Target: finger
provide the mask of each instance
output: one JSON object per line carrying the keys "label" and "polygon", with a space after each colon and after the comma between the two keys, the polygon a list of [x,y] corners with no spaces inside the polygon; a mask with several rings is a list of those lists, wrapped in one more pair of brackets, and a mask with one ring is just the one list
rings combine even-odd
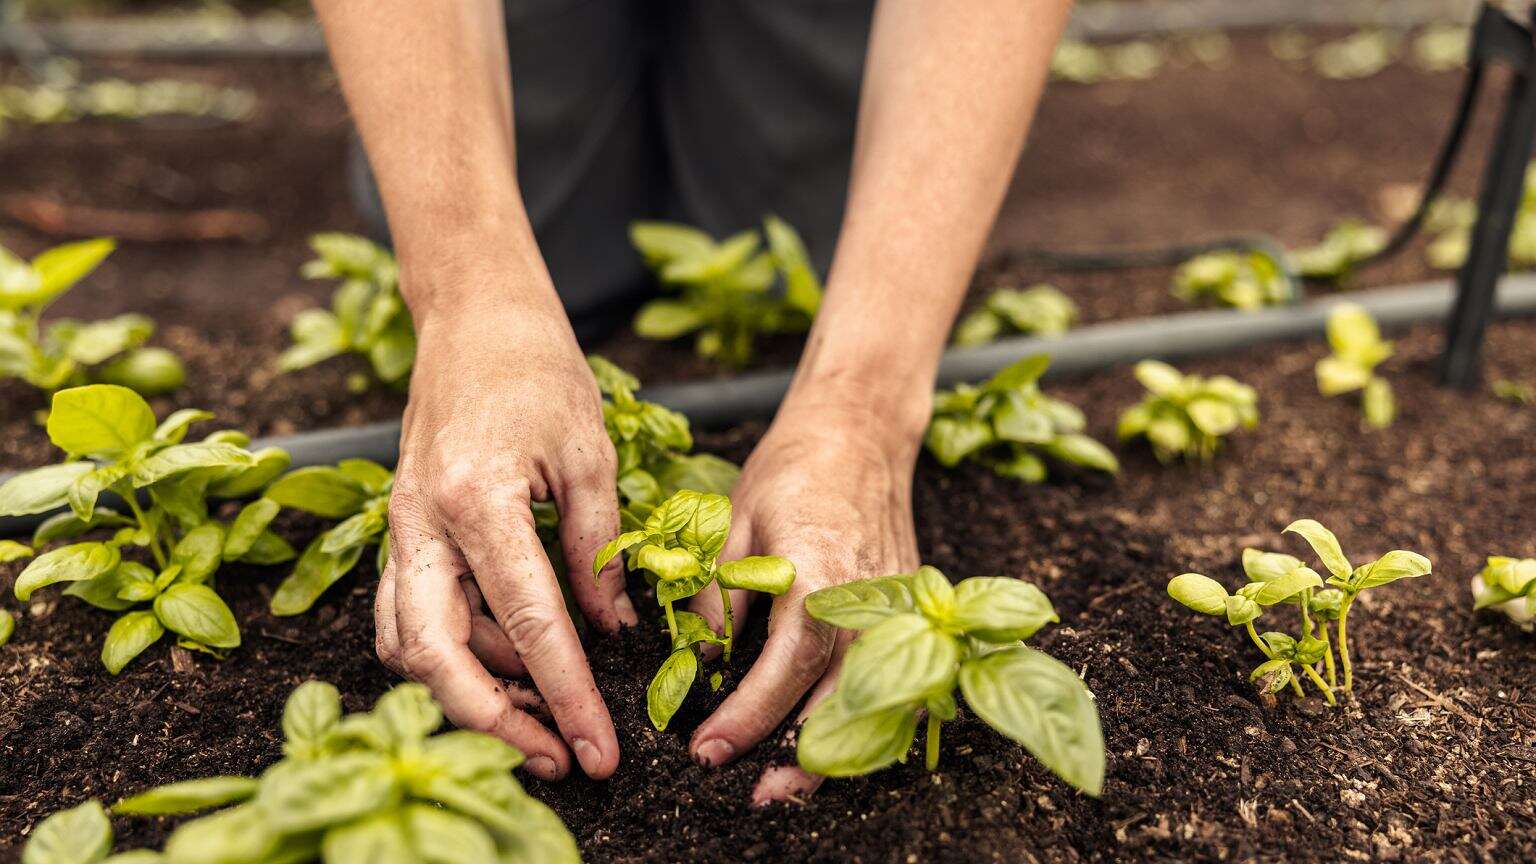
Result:
{"label": "finger", "polygon": [[398,675],[404,676],[404,672],[399,663],[399,644],[395,606],[396,572],[395,560],[391,558],[381,575],[376,591],[375,606],[375,650],[380,661]]}
{"label": "finger", "polygon": [[410,537],[396,550],[400,560],[395,592],[399,644],[398,661],[405,675],[430,687],[449,720],[459,727],[494,735],[522,750],[528,758],[524,765],[534,776],[555,780],[569,773],[569,755],[560,738],[516,706],[505,688],[489,674],[468,648],[471,626],[469,606],[458,580],[465,562],[440,538]]}
{"label": "finger", "polygon": [[[752,794],[752,806],[761,806],[780,801],[801,801],[812,794],[826,778],[805,770],[798,765],[772,765],[764,770]],[[851,631],[840,631],[828,671],[812,689],[797,719],[797,727],[805,722],[813,710],[835,691],[846,651],[855,636]]]}
{"label": "finger", "polygon": [[526,674],[526,668],[505,633],[486,613],[483,598],[472,578],[460,578],[460,584],[471,612],[471,631],[468,646],[489,670],[502,677],[517,678]]}
{"label": "finger", "polygon": [[444,499],[449,506],[453,536],[463,552],[493,618],[507,636],[551,710],[559,728],[586,773],[597,780],[609,777],[618,765],[619,749],[611,718],[598,691],[556,580],[535,531],[528,485],[505,484],[461,490],[469,493]]}
{"label": "finger", "polygon": [[621,555],[615,556],[595,579],[592,574],[592,566],[598,551],[618,534],[620,524],[612,464],[611,460],[597,460],[596,468],[566,473],[567,482],[555,492],[561,515],[559,527],[561,543],[568,565],[570,589],[584,615],[604,631],[615,632],[622,626],[634,626],[639,620],[626,593]]}

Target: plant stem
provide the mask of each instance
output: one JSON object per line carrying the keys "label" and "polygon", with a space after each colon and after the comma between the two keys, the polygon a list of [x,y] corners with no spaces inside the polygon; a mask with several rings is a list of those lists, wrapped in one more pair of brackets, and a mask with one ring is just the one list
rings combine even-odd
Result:
{"label": "plant stem", "polygon": [[1332,643],[1326,621],[1323,621],[1319,628],[1325,645],[1325,651],[1324,660],[1329,686],[1337,689],[1338,685]]}
{"label": "plant stem", "polygon": [[1264,641],[1260,638],[1255,629],[1250,621],[1245,624],[1246,631],[1252,640],[1260,649],[1268,659],[1275,659],[1274,654]]}
{"label": "plant stem", "polygon": [[1312,597],[1312,589],[1303,590],[1300,606],[1299,605],[1302,623],[1302,632],[1307,636],[1311,636],[1314,632],[1314,627],[1311,619],[1308,610]]}
{"label": "plant stem", "polygon": [[1347,691],[1352,691],[1352,667],[1347,636],[1347,617],[1352,603],[1357,595],[1353,594],[1348,594],[1342,604],[1338,624],[1338,635],[1340,663],[1342,668],[1343,676],[1342,690]]}
{"label": "plant stem", "polygon": [[677,628],[674,610],[672,602],[667,602],[663,604],[671,643],[675,644],[677,637]]}
{"label": "plant stem", "polygon": [[1310,664],[1300,664],[1303,670],[1324,695],[1329,705],[1334,707],[1337,703],[1332,688],[1321,678]]}
{"label": "plant stem", "polygon": [[717,581],[716,585],[720,592],[723,612],[723,662],[729,664],[734,640],[733,633],[733,615],[729,591]]}
{"label": "plant stem", "polygon": [[167,556],[161,547],[159,533],[137,501],[134,490],[130,489],[121,494],[136,519],[140,527],[150,538],[149,548],[156,562],[159,569],[164,570],[168,562]]}
{"label": "plant stem", "polygon": [[927,770],[931,772],[938,768],[940,749],[940,731],[942,722],[934,712],[930,711],[927,718],[926,751],[926,757],[925,762]]}

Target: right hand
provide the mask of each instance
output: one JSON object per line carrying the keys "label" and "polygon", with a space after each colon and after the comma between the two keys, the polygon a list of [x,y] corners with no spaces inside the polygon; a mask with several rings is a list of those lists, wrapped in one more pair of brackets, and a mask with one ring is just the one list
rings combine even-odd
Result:
{"label": "right hand", "polygon": [[[603,428],[600,394],[562,311],[553,302],[537,308],[504,300],[477,300],[417,317],[418,349],[403,426],[400,459],[390,505],[391,554],[380,580],[376,602],[377,650],[384,664],[430,687],[450,721],[463,728],[494,734],[523,751],[530,774],[552,780],[569,773],[572,752],[587,775],[600,779],[613,774],[620,750],[610,716],[596,686],[554,573],[536,534],[530,503],[553,499],[561,512],[560,537],[575,599],[588,620],[606,632],[637,623],[617,558],[595,583],[590,574],[595,552],[619,532],[614,449]],[[541,696],[561,733],[556,735],[526,712]],[[494,676],[531,676],[539,695],[503,686]]]}

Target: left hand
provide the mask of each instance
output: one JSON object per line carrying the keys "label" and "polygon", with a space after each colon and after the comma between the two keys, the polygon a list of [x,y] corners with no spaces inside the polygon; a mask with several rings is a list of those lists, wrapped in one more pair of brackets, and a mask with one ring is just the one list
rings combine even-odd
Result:
{"label": "left hand", "polygon": [[[810,696],[799,720],[834,689],[844,652],[855,634],[817,622],[804,609],[805,596],[822,588],[861,579],[913,571],[919,564],[911,505],[911,484],[922,430],[892,422],[892,413],[827,393],[790,397],[748,461],[733,493],[733,525],[722,561],[758,554],[783,556],[795,564],[796,578],[789,592],[774,600],[764,649],[735,692],[695,732],[690,746],[696,760],[707,766],[721,764],[750,749],[775,730],[809,689]],[[823,779],[793,765],[767,768],[753,793],[754,805],[809,794]],[[723,608],[716,591],[697,596],[692,607],[720,629]],[[731,601],[738,633],[752,596],[746,591],[733,591]],[[926,411],[904,413],[926,417]]]}

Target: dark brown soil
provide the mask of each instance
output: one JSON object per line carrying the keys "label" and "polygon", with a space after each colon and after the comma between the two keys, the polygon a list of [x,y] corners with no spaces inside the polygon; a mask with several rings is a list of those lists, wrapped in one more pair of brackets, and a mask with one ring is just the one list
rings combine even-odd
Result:
{"label": "dark brown soil", "polygon": [[[1117,447],[1125,466],[1118,480],[1074,474],[1028,488],[972,467],[948,473],[924,457],[915,486],[921,555],[954,577],[1006,573],[1040,583],[1063,616],[1037,643],[1079,670],[1097,697],[1109,751],[1109,777],[1098,802],[1074,793],[966,712],[946,730],[943,765],[933,776],[911,763],[865,779],[830,782],[805,804],[750,810],[746,798],[762,766],[788,758],[782,747],[762,747],[739,763],[708,772],[687,761],[687,736],[716,698],[697,692],[668,733],[654,733],[643,716],[643,690],[663,647],[648,631],[590,645],[595,672],[618,725],[625,761],[610,782],[529,783],[573,828],[589,861],[1339,861],[1507,861],[1536,859],[1536,693],[1529,684],[1533,639],[1494,617],[1472,615],[1466,582],[1487,554],[1535,555],[1529,514],[1536,511],[1536,410],[1435,388],[1431,368],[1439,337],[1427,327],[1406,336],[1385,371],[1397,389],[1403,416],[1389,432],[1363,433],[1355,403],[1318,397],[1310,376],[1321,345],[1267,347],[1188,365],[1190,371],[1231,373],[1259,388],[1265,420],[1207,466],[1160,466],[1138,446]],[[1150,84],[1053,88],[994,245],[1156,242],[1249,227],[1276,231],[1289,243],[1313,239],[1343,212],[1370,214],[1382,185],[1419,178],[1455,82],[1398,68],[1362,82],[1315,82],[1239,42],[1240,63],[1225,72],[1170,70]],[[329,591],[316,614],[294,621],[268,618],[264,599],[278,573],[232,569],[221,581],[245,627],[246,645],[223,663],[197,658],[192,672],[174,673],[163,646],[113,680],[96,661],[108,617],[50,592],[23,612],[14,642],[0,652],[0,860],[14,860],[23,835],[42,815],[95,794],[108,800],[150,784],[212,773],[254,772],[278,755],[277,719],[286,691],[309,676],[336,681],[351,708],[365,707],[391,680],[372,659],[371,568]],[[192,386],[171,403],[213,405],[227,422],[259,432],[383,418],[400,403],[388,394],[349,398],[337,369],[244,385],[249,368],[269,365],[291,305],[325,294],[294,276],[308,230],[350,226],[339,193],[344,126],[318,68],[239,70],[274,91],[256,124],[272,137],[313,111],[307,145],[282,147],[286,173],[252,181],[237,195],[196,199],[269,211],[274,239],[260,246],[157,246],[126,250],[71,302],[73,311],[136,309],[142,286],[161,286],[152,310],[194,344]],[[1235,632],[1182,610],[1162,590],[1170,575],[1196,569],[1236,585],[1242,545],[1293,548],[1278,530],[1302,515],[1330,524],[1356,559],[1402,547],[1429,555],[1437,574],[1369,594],[1356,614],[1357,700],[1332,712],[1316,701],[1261,705],[1245,681],[1257,653]],[[0,140],[0,158],[34,189],[115,206],[164,207],[127,180],[100,198],[75,186],[80,155],[58,156],[71,134],[37,129]],[[1171,308],[1162,272],[1058,279],[1098,320]],[[1140,395],[1123,367],[1054,390],[1085,408],[1095,435],[1110,436],[1116,413]],[[1536,380],[1536,321],[1495,325],[1488,349],[1491,376]],[[18,391],[0,389],[0,460],[9,467],[47,458]],[[210,163],[255,167],[274,155],[245,131],[228,129],[218,149],[187,144],[178,157],[184,176],[202,178]],[[155,130],[90,127],[151,165],[174,140],[145,143]],[[705,447],[740,460],[762,429],[756,426],[701,437]],[[1276,118],[1285,105],[1332,113],[1325,137]],[[677,351],[645,345],[650,378],[691,368]],[[126,847],[159,841],[166,824],[118,821]],[[1426,276],[1416,254],[1369,275],[1373,283]],[[44,239],[5,224],[0,240],[32,252]],[[619,340],[603,349],[640,367],[636,343]],[[747,669],[760,633],[753,629],[734,673]],[[283,530],[303,542],[317,526],[293,520]]]}

